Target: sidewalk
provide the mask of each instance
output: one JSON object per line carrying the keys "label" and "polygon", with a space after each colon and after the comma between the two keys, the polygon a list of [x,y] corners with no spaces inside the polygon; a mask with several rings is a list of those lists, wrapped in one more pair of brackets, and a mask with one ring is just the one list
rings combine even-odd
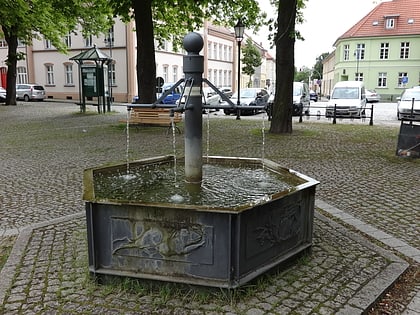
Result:
{"label": "sidewalk", "polygon": [[[418,181],[419,167],[418,162],[391,160],[387,152],[394,149],[392,142],[366,146],[361,143],[353,143],[349,148],[334,131],[324,138],[323,126],[297,126],[295,135],[286,139],[267,137],[266,157],[322,181],[317,192],[314,243],[311,254],[260,279],[234,293],[196,289],[182,290],[178,287],[163,284],[158,288],[100,285],[91,280],[87,268],[86,226],[83,209],[81,180],[83,169],[125,159],[125,134],[116,124],[125,113],[98,115],[80,115],[76,105],[44,102],[20,105],[13,107],[0,107],[0,148],[0,247],[13,241],[14,247],[0,274],[0,314],[253,314],[359,314],[369,310],[378,299],[410,265],[417,268],[420,264],[418,209],[418,201],[411,197],[417,189],[408,183]],[[240,121],[241,128],[232,127],[232,122],[227,120],[210,126],[214,136],[214,151],[222,150],[229,155],[239,154],[255,156],[255,145],[259,140],[244,131],[258,125],[254,122]],[[132,147],[131,154],[136,158],[171,153],[172,139],[166,136],[164,130],[156,128],[132,133],[130,139]],[[419,283],[393,314],[419,314]],[[326,148],[341,158],[331,159]],[[182,152],[182,134],[177,140]],[[360,168],[352,172],[355,164]],[[230,139],[223,138],[229,132]],[[307,141],[311,134],[313,141]]]}

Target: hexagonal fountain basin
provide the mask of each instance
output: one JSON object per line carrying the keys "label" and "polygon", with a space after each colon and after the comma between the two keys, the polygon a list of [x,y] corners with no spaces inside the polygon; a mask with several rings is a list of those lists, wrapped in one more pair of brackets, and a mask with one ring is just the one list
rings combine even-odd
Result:
{"label": "hexagonal fountain basin", "polygon": [[[181,177],[174,181],[174,157],[168,156],[130,162],[130,177],[126,172],[126,164],[89,169],[84,172],[84,199],[86,203],[90,272],[96,275],[115,275],[228,288],[234,288],[249,281],[285,260],[309,248],[312,244],[312,232],[316,181],[306,176],[284,168],[271,161],[257,159],[218,157],[205,158],[203,185],[186,185]],[[127,190],[125,186],[132,186],[135,181],[135,189]],[[208,178],[217,179],[213,185]],[[110,178],[110,184],[103,178]],[[182,165],[182,161],[178,161],[176,165]]]}

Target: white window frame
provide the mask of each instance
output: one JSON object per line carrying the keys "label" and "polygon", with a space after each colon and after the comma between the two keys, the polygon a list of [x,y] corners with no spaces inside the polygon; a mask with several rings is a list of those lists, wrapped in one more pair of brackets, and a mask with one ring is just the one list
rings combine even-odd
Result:
{"label": "white window frame", "polygon": [[378,75],[378,87],[384,88],[387,87],[387,73],[385,72],[380,72]]}
{"label": "white window frame", "polygon": [[28,78],[27,71],[26,67],[22,66],[18,66],[16,70],[17,72],[17,84],[24,84],[28,83]]}
{"label": "white window frame", "polygon": [[410,42],[401,42],[400,49],[400,59],[407,59],[409,58],[410,46]]}
{"label": "white window frame", "polygon": [[395,27],[395,18],[386,18],[386,22],[385,25],[386,29],[394,29]]}
{"label": "white window frame", "polygon": [[343,59],[346,61],[350,59],[350,45],[346,44],[345,46],[344,44],[343,53]]}
{"label": "white window frame", "polygon": [[65,65],[64,63],[65,81],[65,85],[68,86],[72,86],[74,85],[73,74],[73,64],[69,63],[66,63]]}
{"label": "white window frame", "polygon": [[379,59],[384,60],[389,59],[389,43],[387,42],[385,43],[381,43],[380,50],[380,54]]}
{"label": "white window frame", "polygon": [[55,85],[54,74],[54,65],[52,64],[47,64],[45,65],[46,69],[46,85]]}

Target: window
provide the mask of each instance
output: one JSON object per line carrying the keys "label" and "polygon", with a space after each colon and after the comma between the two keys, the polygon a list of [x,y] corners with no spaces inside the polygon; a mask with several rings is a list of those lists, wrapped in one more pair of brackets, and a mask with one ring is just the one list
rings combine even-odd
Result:
{"label": "window", "polygon": [[389,43],[381,43],[380,53],[380,57],[378,58],[383,59],[388,59],[389,57]]}
{"label": "window", "polygon": [[387,87],[387,73],[385,72],[380,72],[378,76],[378,87]]}
{"label": "window", "polygon": [[163,74],[164,82],[168,82],[168,65],[163,65]]}
{"label": "window", "polygon": [[104,41],[107,47],[113,47],[114,45],[114,26],[113,26],[108,30],[108,34],[106,34],[105,39]]}
{"label": "window", "polygon": [[177,66],[173,66],[172,68],[173,78],[173,82],[177,82],[178,80],[178,68]]}
{"label": "window", "polygon": [[224,51],[223,49],[224,53],[223,60],[228,60],[227,53],[228,50],[226,45],[224,45]]}
{"label": "window", "polygon": [[54,68],[52,64],[47,64],[46,67],[46,84],[49,85],[54,85]]}
{"label": "window", "polygon": [[356,60],[364,60],[365,52],[365,44],[357,44],[356,51],[355,49],[354,55]]}
{"label": "window", "polygon": [[18,44],[17,42],[18,47],[25,47],[26,45],[24,41],[20,39],[18,39]]}
{"label": "window", "polygon": [[212,81],[212,69],[208,69],[208,79],[211,83]]}
{"label": "window", "polygon": [[393,29],[395,26],[395,19],[393,18],[387,18],[386,21],[386,26],[385,24],[386,29]]}
{"label": "window", "polygon": [[349,58],[350,52],[350,46],[348,45],[344,45],[343,54],[343,58],[345,61],[351,59]]}
{"label": "window", "polygon": [[52,45],[51,40],[45,39],[44,41],[44,45],[45,49],[51,49],[52,47]]}
{"label": "window", "polygon": [[398,87],[405,87],[408,82],[408,77],[406,72],[399,72],[398,75]]}
{"label": "window", "polygon": [[213,59],[217,59],[217,43],[213,43],[213,54],[212,52]]}
{"label": "window", "polygon": [[8,47],[6,40],[2,39],[0,41],[0,48],[3,47]]}
{"label": "window", "polygon": [[358,72],[360,73],[355,73],[355,81],[363,81],[363,73],[362,73]]}
{"label": "window", "polygon": [[115,86],[116,84],[116,78],[115,63],[111,63],[108,65],[109,77],[109,83],[111,86]]}
{"label": "window", "polygon": [[230,45],[228,48],[229,52],[228,53],[228,61],[232,61],[233,59],[232,51],[232,47]]}
{"label": "window", "polygon": [[21,67],[17,67],[17,84],[26,84],[27,82],[27,74],[26,67],[25,67],[19,66]]}
{"label": "window", "polygon": [[69,34],[64,37],[64,42],[67,47],[71,47],[72,44],[71,39],[71,34]]}
{"label": "window", "polygon": [[93,44],[92,35],[88,35],[88,36],[84,38],[84,43],[85,47],[93,47]]}
{"label": "window", "polygon": [[74,85],[73,78],[73,65],[70,63],[68,63],[64,65],[65,75],[65,85]]}
{"label": "window", "polygon": [[211,59],[212,57],[212,42],[209,41],[208,44],[208,58]]}
{"label": "window", "polygon": [[409,55],[409,42],[401,42],[400,51],[400,59],[408,59]]}

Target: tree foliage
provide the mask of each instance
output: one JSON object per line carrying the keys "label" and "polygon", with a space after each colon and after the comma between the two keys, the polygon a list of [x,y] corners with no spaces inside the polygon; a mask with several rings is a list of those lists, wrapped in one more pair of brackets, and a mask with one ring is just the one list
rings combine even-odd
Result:
{"label": "tree foliage", "polygon": [[82,28],[83,35],[92,34],[96,35],[109,28],[112,23],[112,11],[110,6],[108,0],[92,0],[88,1],[78,0],[63,1],[59,0],[34,0],[30,1],[20,0],[0,0],[0,22],[1,30],[8,45],[8,53],[6,62],[8,66],[7,79],[7,92],[6,105],[16,105],[16,71],[17,61],[25,57],[22,53],[18,53],[18,40],[29,46],[34,38],[40,39],[42,37],[49,40],[60,52],[65,52],[66,48],[63,37],[76,29],[79,24]]}
{"label": "tree foliage", "polygon": [[206,20],[232,28],[240,17],[247,29],[256,28],[263,23],[265,15],[260,12],[258,1],[254,0],[231,1],[227,0],[170,0],[166,1],[154,0],[145,0],[141,1],[131,0],[122,1],[111,1],[116,15],[123,16],[125,20],[134,19],[136,24],[137,48],[137,75],[139,102],[144,103],[152,103],[155,98],[155,81],[156,75],[154,49],[155,40],[162,44],[165,39],[179,45],[186,33],[200,29]]}
{"label": "tree foliage", "polygon": [[255,72],[255,69],[259,67],[262,63],[262,59],[261,54],[257,47],[254,44],[251,38],[247,38],[246,43],[242,51],[243,55],[241,60],[244,66],[242,67],[242,71],[249,76],[249,80],[248,87],[252,87],[252,76]]}

